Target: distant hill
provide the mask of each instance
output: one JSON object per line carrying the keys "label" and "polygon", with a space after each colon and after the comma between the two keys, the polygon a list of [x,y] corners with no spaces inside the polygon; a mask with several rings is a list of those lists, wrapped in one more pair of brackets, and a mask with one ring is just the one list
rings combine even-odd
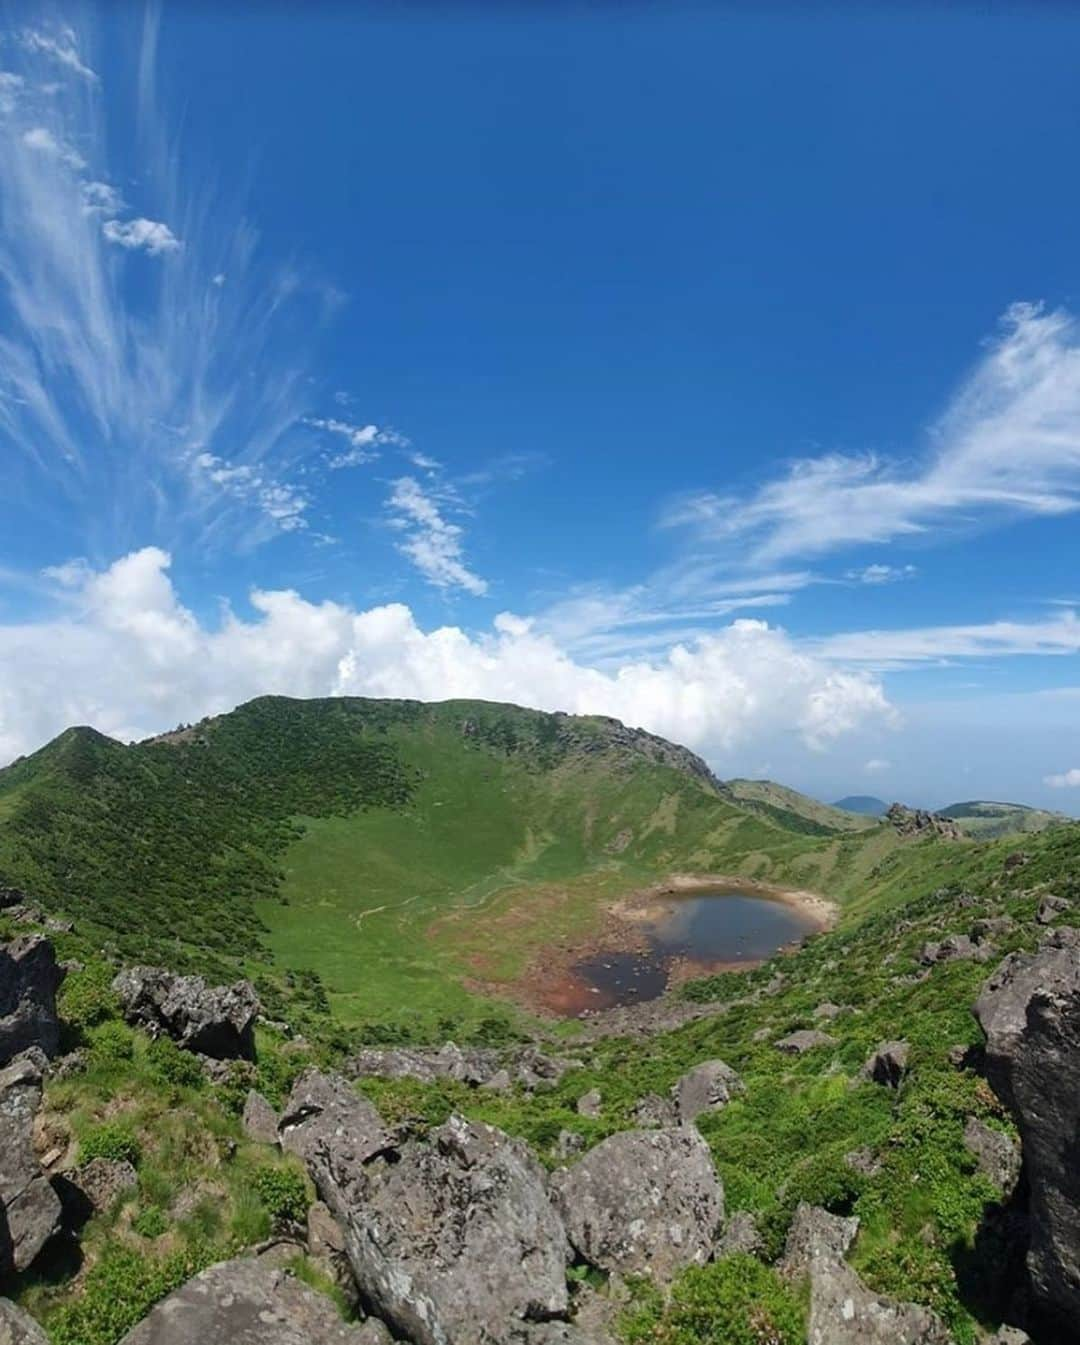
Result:
{"label": "distant hill", "polygon": [[833,809],[856,814],[873,817],[883,817],[888,808],[888,804],[881,799],[874,796],[852,795],[837,801],[832,805]]}
{"label": "distant hill", "polygon": [[1072,819],[1063,814],[1015,803],[980,800],[953,803],[938,810],[939,815],[946,816],[954,820],[965,834],[978,839],[990,839],[1013,834],[1036,833],[1052,827],[1069,823]]}
{"label": "distant hill", "polygon": [[[830,806],[790,788],[768,780],[731,779],[725,782],[726,789],[743,805],[791,829],[805,829],[809,834],[826,835],[862,830],[875,824],[871,818],[852,815],[860,811],[854,808],[843,812],[839,805]],[[801,819],[801,825],[792,819]]]}

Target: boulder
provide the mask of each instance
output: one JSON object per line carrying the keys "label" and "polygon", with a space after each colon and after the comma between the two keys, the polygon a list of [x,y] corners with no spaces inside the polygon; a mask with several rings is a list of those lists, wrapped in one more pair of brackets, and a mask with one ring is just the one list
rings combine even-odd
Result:
{"label": "boulder", "polygon": [[375,1077],[395,1079],[410,1078],[426,1083],[447,1079],[476,1086],[487,1082],[500,1068],[498,1052],[488,1049],[471,1048],[463,1050],[451,1041],[436,1049],[403,1047],[378,1048],[374,1047],[363,1048],[352,1057],[345,1070],[351,1078]]}
{"label": "boulder", "polygon": [[775,1048],[787,1054],[801,1054],[811,1050],[836,1044],[835,1038],[817,1029],[803,1029],[792,1032],[774,1043]]}
{"label": "boulder", "polygon": [[678,1119],[683,1124],[690,1124],[703,1112],[720,1110],[736,1095],[744,1091],[745,1087],[739,1075],[722,1060],[714,1059],[699,1064],[682,1076],[672,1087],[671,1093],[674,1100]]}
{"label": "boulder", "polygon": [[951,1336],[941,1321],[929,1310],[915,1304],[899,1303],[872,1293],[843,1258],[857,1231],[859,1220],[832,1215],[827,1211],[799,1204],[780,1266],[782,1273],[795,1278],[808,1277],[810,1284],[810,1309],[806,1345],[950,1345]]}
{"label": "boulder", "polygon": [[1033,1296],[1041,1311],[1064,1326],[1080,1321],[1080,1165],[1077,1161],[1077,1136],[1080,1131],[1080,948],[1071,929],[1054,931],[1035,954],[1012,953],[987,981],[975,1005],[975,1014],[986,1035],[986,1071],[992,1087],[1011,1110],[1022,1139],[1024,1164],[1030,1190],[1031,1240],[1027,1261]]}
{"label": "boulder", "polygon": [[650,1093],[639,1099],[634,1109],[633,1115],[636,1125],[643,1128],[656,1127],[667,1127],[675,1125],[677,1121],[676,1107],[672,1100]]}
{"label": "boulder", "polygon": [[565,1232],[546,1192],[543,1172],[525,1145],[492,1128],[454,1117],[432,1133],[430,1143],[412,1139],[398,1146],[367,1101],[353,1094],[344,1080],[310,1071],[297,1082],[279,1127],[284,1147],[304,1158],[321,1197],[340,1224],[360,1294],[395,1333],[421,1345],[474,1345],[509,1338],[511,1324],[563,1315],[569,1307],[565,1270],[570,1255]]}
{"label": "boulder", "polygon": [[860,1175],[872,1178],[880,1174],[883,1169],[882,1161],[871,1147],[862,1147],[845,1153],[844,1160],[847,1166]]}
{"label": "boulder", "polygon": [[929,941],[923,944],[918,958],[925,966],[955,960],[972,960],[982,962],[990,960],[994,954],[993,945],[984,941],[977,943],[968,935],[952,935],[940,941]]}
{"label": "boulder", "polygon": [[1039,901],[1036,913],[1036,921],[1042,925],[1050,925],[1056,919],[1070,909],[1071,903],[1066,899],[1052,895],[1046,895]]}
{"label": "boulder", "polygon": [[910,1044],[903,1040],[882,1042],[865,1063],[861,1071],[861,1078],[889,1088],[898,1089],[906,1072],[910,1049]]}
{"label": "boulder", "polygon": [[258,1259],[241,1258],[211,1266],[162,1300],[143,1321],[122,1338],[120,1345],[247,1345],[365,1345],[368,1338],[360,1334],[362,1328],[343,1322],[332,1300],[300,1283],[283,1269]]}
{"label": "boulder", "polygon": [[731,1216],[724,1231],[715,1248],[715,1258],[738,1254],[757,1255],[762,1249],[764,1244],[753,1214],[747,1211],[738,1211]]}
{"label": "boulder", "polygon": [[831,1002],[826,1001],[817,1005],[813,1011],[813,1017],[821,1020],[830,1021],[841,1015],[844,1011],[842,1007]]}
{"label": "boulder", "polygon": [[95,1212],[107,1211],[123,1192],[134,1189],[138,1183],[137,1171],[129,1161],[99,1157],[93,1159],[78,1169],[73,1178],[74,1183],[90,1202]]}
{"label": "boulder", "polygon": [[274,1145],[278,1143],[278,1114],[267,1100],[257,1090],[251,1089],[247,1095],[242,1117],[243,1128],[249,1138],[259,1143]]}
{"label": "boulder", "polygon": [[359,1325],[353,1328],[353,1335],[350,1339],[350,1345],[393,1345],[393,1338],[388,1328],[377,1318],[369,1317]]}
{"label": "boulder", "polygon": [[348,1302],[355,1307],[358,1301],[358,1292],[348,1255],[343,1231],[324,1201],[316,1200],[308,1207],[306,1227],[306,1243],[309,1256],[319,1270],[338,1287]]}
{"label": "boulder", "polygon": [[668,1283],[685,1265],[705,1263],[711,1254],[724,1213],[724,1191],[705,1141],[692,1126],[621,1132],[602,1142],[569,1168],[557,1170],[551,1177],[552,1197],[563,1218],[573,1247],[584,1260],[604,1271],[622,1275],[647,1274],[658,1283]]}
{"label": "boulder", "polygon": [[1015,1141],[1004,1133],[991,1127],[975,1116],[968,1116],[963,1135],[965,1145],[976,1158],[978,1170],[1007,1196],[1011,1195],[1019,1179],[1022,1159],[1019,1147]]}
{"label": "boulder", "polygon": [[44,1331],[35,1320],[8,1299],[0,1298],[0,1345],[49,1345],[48,1339]]}
{"label": "boulder", "polygon": [[65,975],[57,963],[54,947],[50,940],[40,935],[23,935],[0,945],[0,1066],[5,1065],[18,1054],[32,1047],[38,1047],[50,1058],[59,1051],[59,1025],[56,1008],[56,993]]}
{"label": "boulder", "polygon": [[254,1059],[254,1024],[260,1010],[258,998],[250,981],[241,980],[229,986],[209,987],[201,976],[180,976],[160,968],[137,966],[123,970],[115,978],[111,986],[120,999],[128,1022],[143,1027],[153,1036],[168,1035],[182,1048],[219,1060],[238,1058]]}
{"label": "boulder", "polygon": [[41,1102],[43,1070],[47,1063],[42,1052],[34,1050],[17,1058],[0,1071],[0,1278],[13,1271],[20,1272],[29,1267],[43,1246],[60,1226],[61,1202],[36,1158],[33,1140],[34,1121]]}
{"label": "boulder", "polygon": [[588,1091],[576,1100],[576,1110],[579,1115],[594,1119],[600,1117],[602,1106],[602,1096],[600,1090],[594,1088]]}
{"label": "boulder", "polygon": [[557,1157],[564,1160],[582,1152],[587,1148],[587,1142],[584,1136],[577,1132],[562,1128],[559,1133],[554,1148]]}

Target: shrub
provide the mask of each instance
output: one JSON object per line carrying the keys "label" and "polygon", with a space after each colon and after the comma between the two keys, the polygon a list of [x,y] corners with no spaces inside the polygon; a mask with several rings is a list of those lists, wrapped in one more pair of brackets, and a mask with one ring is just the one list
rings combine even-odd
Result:
{"label": "shrub", "polygon": [[125,1064],[134,1059],[134,1038],[132,1032],[120,1022],[106,1021],[101,1026],[94,1028],[91,1034],[91,1064],[101,1066],[111,1066]]}
{"label": "shrub", "polygon": [[100,1158],[129,1162],[136,1166],[140,1158],[140,1145],[130,1129],[121,1123],[113,1122],[104,1122],[90,1129],[83,1138],[80,1147],[80,1163],[85,1163],[95,1158]]}
{"label": "shrub", "polygon": [[159,1206],[152,1205],[142,1210],[137,1214],[132,1223],[133,1230],[142,1237],[153,1239],[161,1236],[167,1231],[168,1221],[164,1213]]}
{"label": "shrub", "polygon": [[59,995],[58,1008],[61,1019],[67,1024],[77,1029],[86,1029],[120,1016],[120,1004],[111,987],[113,971],[105,962],[91,962],[81,970],[72,972],[65,978]]}
{"label": "shrub", "polygon": [[733,1255],[707,1266],[689,1268],[676,1283],[667,1306],[658,1292],[650,1287],[638,1290],[640,1306],[629,1314],[624,1324],[625,1339],[633,1345],[730,1345],[802,1345],[805,1340],[804,1312],[800,1301],[773,1270],[748,1255]]}
{"label": "shrub", "polygon": [[310,1201],[304,1176],[294,1168],[285,1166],[264,1166],[254,1173],[253,1186],[263,1204],[276,1222],[288,1221],[300,1222],[305,1219]]}
{"label": "shrub", "polygon": [[147,1052],[147,1059],[153,1073],[165,1083],[178,1087],[200,1088],[205,1081],[205,1075],[201,1064],[195,1056],[180,1049],[170,1038],[162,1037],[151,1042]]}

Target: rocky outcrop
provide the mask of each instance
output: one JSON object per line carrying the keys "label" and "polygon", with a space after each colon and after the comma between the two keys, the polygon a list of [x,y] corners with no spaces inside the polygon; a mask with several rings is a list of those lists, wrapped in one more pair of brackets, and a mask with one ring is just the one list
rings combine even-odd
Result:
{"label": "rocky outcrop", "polygon": [[0,1345],[49,1345],[49,1341],[44,1331],[35,1320],[9,1300],[0,1297]]}
{"label": "rocky outcrop", "polygon": [[1071,904],[1068,900],[1057,896],[1047,894],[1040,899],[1036,912],[1036,922],[1043,925],[1050,925],[1059,917],[1070,910]]}
{"label": "rocky outcrop", "polygon": [[65,974],[58,965],[51,940],[39,935],[22,935],[0,946],[0,1067],[30,1047],[38,1047],[49,1057],[55,1056],[59,1048],[59,1025],[56,1007],[56,994]]}
{"label": "rocky outcrop", "polygon": [[929,941],[923,944],[920,950],[919,959],[925,966],[943,962],[959,960],[989,961],[994,955],[993,945],[986,942],[976,942],[968,935],[953,935],[939,941]]}
{"label": "rocky outcrop", "polygon": [[583,1259],[602,1270],[622,1275],[647,1274],[659,1283],[667,1283],[686,1265],[705,1263],[711,1254],[724,1213],[724,1195],[707,1144],[692,1126],[663,1129],[626,1131],[609,1137],[569,1168],[557,1170],[551,1177],[552,1197],[562,1216],[573,1247]]}
{"label": "rocky outcrop", "polygon": [[794,1278],[809,1277],[810,1286],[810,1309],[806,1345],[950,1345],[951,1336],[943,1324],[931,1311],[915,1304],[899,1303],[872,1293],[843,1258],[857,1231],[858,1219],[840,1217],[804,1204],[798,1206],[780,1266],[782,1272]]}
{"label": "rocky outcrop", "polygon": [[885,815],[886,819],[903,838],[921,839],[932,836],[952,840],[962,840],[962,832],[956,822],[947,817],[919,809],[912,809],[897,802],[891,805]]}
{"label": "rocky outcrop", "polygon": [[644,1128],[669,1127],[675,1125],[678,1119],[674,1101],[669,1098],[664,1098],[653,1092],[639,1099],[633,1111],[633,1116],[636,1126]]}
{"label": "rocky outcrop", "polygon": [[793,1032],[778,1040],[774,1044],[775,1048],[786,1054],[798,1055],[814,1049],[836,1045],[836,1039],[829,1035],[817,1029],[802,1029]]}
{"label": "rocky outcrop", "polygon": [[739,1211],[731,1216],[715,1250],[715,1258],[738,1254],[755,1255],[763,1249],[764,1242],[753,1214],[747,1211]]}
{"label": "rocky outcrop", "polygon": [[119,996],[127,1022],[143,1027],[154,1036],[167,1035],[183,1048],[217,1060],[240,1058],[254,1059],[254,1022],[261,1009],[256,992],[249,981],[241,980],[229,986],[209,987],[201,976],[180,976],[160,968],[137,966],[123,970],[114,978],[112,989]]}
{"label": "rocky outcrop", "polygon": [[134,1189],[138,1181],[136,1170],[129,1161],[99,1157],[91,1160],[74,1173],[74,1183],[89,1201],[95,1212],[107,1211],[122,1193]]}
{"label": "rocky outcrop", "polygon": [[1028,1268],[1033,1296],[1041,1311],[1064,1324],[1080,1322],[1080,944],[1075,930],[1058,930],[1033,954],[1012,953],[987,981],[975,1005],[975,1014],[986,1036],[986,1070],[991,1086],[1012,1112],[1022,1139],[1024,1162],[1030,1194],[1031,1234]]}
{"label": "rocky outcrop", "polygon": [[29,1267],[45,1243],[60,1227],[61,1205],[35,1154],[33,1140],[34,1121],[41,1102],[45,1057],[38,1051],[31,1051],[13,1061],[0,1071],[0,1276]]}
{"label": "rocky outcrop", "polygon": [[360,1334],[364,1328],[344,1323],[331,1299],[308,1288],[282,1269],[256,1259],[242,1258],[211,1266],[160,1302],[141,1323],[123,1337],[119,1345],[209,1345],[219,1342],[231,1345],[362,1345],[377,1338]]}
{"label": "rocky outcrop", "polygon": [[977,1169],[1007,1196],[1011,1195],[1019,1179],[1022,1161],[1020,1149],[1016,1142],[1003,1132],[993,1128],[974,1116],[969,1116],[966,1121],[963,1136],[964,1144],[976,1159]]}
{"label": "rocky outcrop", "polygon": [[352,1057],[345,1068],[349,1078],[378,1077],[396,1079],[408,1078],[427,1083],[445,1079],[500,1091],[517,1083],[528,1091],[557,1084],[569,1069],[580,1067],[579,1062],[549,1055],[530,1044],[505,1052],[489,1048],[459,1047],[452,1041],[437,1048],[411,1047],[363,1048]]}
{"label": "rocky outcrop", "polygon": [[431,1134],[430,1141],[400,1141],[386,1130],[371,1105],[354,1094],[344,1080],[309,1072],[301,1078],[287,1103],[280,1127],[283,1146],[305,1159],[320,1195],[343,1228],[347,1253],[361,1294],[397,1334],[421,1345],[471,1345],[512,1339],[516,1325],[565,1315],[569,1303],[565,1275],[569,1252],[564,1228],[548,1197],[542,1170],[525,1146],[493,1128],[454,1117]]}
{"label": "rocky outcrop", "polygon": [[673,1085],[671,1092],[679,1121],[683,1124],[691,1124],[701,1113],[720,1110],[735,1096],[745,1090],[745,1086],[737,1073],[722,1060],[714,1059],[699,1064],[686,1073]]}
{"label": "rocky outcrop", "polygon": [[600,1090],[594,1088],[589,1090],[578,1098],[575,1107],[578,1114],[584,1117],[595,1119],[600,1116],[602,1109],[602,1096]]}
{"label": "rocky outcrop", "polygon": [[243,1128],[248,1137],[257,1142],[272,1145],[278,1144],[278,1115],[268,1101],[256,1090],[250,1089],[246,1098],[242,1118]]}
{"label": "rocky outcrop", "polygon": [[861,1077],[867,1080],[892,1089],[899,1088],[907,1069],[907,1064],[910,1052],[910,1044],[903,1040],[882,1042],[862,1067]]}

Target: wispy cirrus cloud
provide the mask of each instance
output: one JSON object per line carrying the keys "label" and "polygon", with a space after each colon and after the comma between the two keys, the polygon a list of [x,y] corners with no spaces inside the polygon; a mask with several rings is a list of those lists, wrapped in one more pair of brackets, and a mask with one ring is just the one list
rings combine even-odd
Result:
{"label": "wispy cirrus cloud", "polygon": [[930,432],[928,451],[905,461],[872,453],[835,453],[799,460],[749,495],[696,491],[672,501],[663,516],[665,526],[689,530],[702,543],[739,550],[751,564],[769,565],[795,557],[819,556],[860,545],[890,543],[927,534],[986,525],[1016,516],[1057,516],[1080,509],[1080,325],[1071,313],[1018,302],[1003,316],[1001,329]]}
{"label": "wispy cirrus cloud", "polygon": [[446,590],[461,589],[475,596],[482,596],[488,592],[488,583],[467,566],[464,554],[464,529],[445,515],[452,511],[460,511],[461,504],[452,488],[430,485],[426,488],[414,477],[405,476],[393,481],[386,505],[391,527],[399,533],[397,548],[430,584]]}
{"label": "wispy cirrus cloud", "polygon": [[804,642],[816,657],[824,657],[846,663],[872,667],[879,670],[945,662],[958,659],[991,659],[1020,656],[1063,656],[1080,654],[1080,619],[1075,611],[1067,609],[1050,618],[1030,621],[1004,620],[983,623],[930,626],[891,630],[866,630],[833,635]]}

